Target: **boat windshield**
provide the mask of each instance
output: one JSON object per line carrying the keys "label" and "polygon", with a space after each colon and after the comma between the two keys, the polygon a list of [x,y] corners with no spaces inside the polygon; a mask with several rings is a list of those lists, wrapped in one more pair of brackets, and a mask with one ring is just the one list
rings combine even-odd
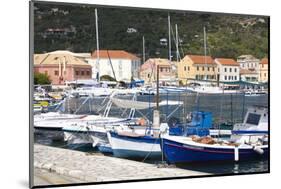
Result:
{"label": "boat windshield", "polygon": [[260,121],[261,115],[259,114],[249,113],[246,121],[247,124],[258,125],[259,123],[259,119]]}

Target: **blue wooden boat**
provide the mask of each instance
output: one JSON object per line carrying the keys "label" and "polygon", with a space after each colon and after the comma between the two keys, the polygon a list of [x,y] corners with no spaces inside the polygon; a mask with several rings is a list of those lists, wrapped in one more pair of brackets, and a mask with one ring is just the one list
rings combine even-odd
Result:
{"label": "blue wooden boat", "polygon": [[210,137],[172,136],[166,135],[162,137],[163,141],[162,146],[164,155],[166,159],[169,163],[198,162],[205,161],[241,161],[250,159],[255,158],[268,158],[268,109],[265,107],[252,107],[248,109],[248,110],[243,123],[235,124],[232,133],[230,140],[223,140],[215,139]]}

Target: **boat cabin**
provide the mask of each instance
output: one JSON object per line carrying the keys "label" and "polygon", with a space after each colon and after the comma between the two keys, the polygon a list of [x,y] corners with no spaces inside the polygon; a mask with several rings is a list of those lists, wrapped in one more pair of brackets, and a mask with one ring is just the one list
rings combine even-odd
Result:
{"label": "boat cabin", "polygon": [[267,137],[268,135],[268,108],[263,106],[255,106],[248,108],[248,109],[244,119],[243,123],[241,123],[235,124],[232,133],[231,139],[242,142],[247,143],[255,142],[261,138]]}
{"label": "boat cabin", "polygon": [[209,135],[209,130],[212,126],[212,114],[211,112],[199,111],[192,111],[187,117],[187,123],[183,124],[179,124],[169,125],[169,134],[172,135],[178,135],[188,136],[192,135],[205,136]]}

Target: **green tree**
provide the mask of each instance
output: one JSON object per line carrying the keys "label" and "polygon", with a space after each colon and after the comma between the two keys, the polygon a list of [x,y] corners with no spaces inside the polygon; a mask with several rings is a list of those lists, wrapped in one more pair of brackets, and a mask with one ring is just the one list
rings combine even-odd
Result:
{"label": "green tree", "polygon": [[51,80],[50,80],[48,75],[47,74],[39,73],[34,73],[34,84],[37,85],[44,85],[51,84]]}
{"label": "green tree", "polygon": [[114,78],[108,75],[104,75],[100,77],[100,80],[103,81],[116,81]]}

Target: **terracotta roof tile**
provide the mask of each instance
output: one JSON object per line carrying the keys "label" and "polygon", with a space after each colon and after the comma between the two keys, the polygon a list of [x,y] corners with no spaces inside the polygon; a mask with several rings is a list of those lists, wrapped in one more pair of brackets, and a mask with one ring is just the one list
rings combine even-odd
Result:
{"label": "terracotta roof tile", "polygon": [[268,58],[263,58],[260,63],[261,64],[268,64]]}
{"label": "terracotta roof tile", "polygon": [[89,66],[89,67],[91,66],[82,60],[68,53],[55,53],[49,52],[51,53],[39,54],[34,54],[34,64],[37,65],[56,65],[60,63],[64,63],[64,62],[68,65],[74,65],[85,66]]}
{"label": "terracotta roof tile", "polygon": [[[201,55],[186,55],[196,64],[205,64],[205,56]],[[212,57],[210,56],[206,56],[206,64],[214,64],[214,61]]]}
{"label": "terracotta roof tile", "polygon": [[215,61],[216,61],[222,65],[235,66],[239,66],[239,65],[235,60],[227,58],[216,58]]}
{"label": "terracotta roof tile", "polygon": [[168,59],[155,58],[151,58],[147,60],[146,61],[145,63],[141,65],[141,70],[144,70],[149,68],[152,69],[157,65],[166,66],[171,66],[171,64],[170,64]]}
{"label": "terracotta roof tile", "polygon": [[[129,59],[134,60],[139,59],[138,57],[132,54],[122,50],[99,50],[99,57],[102,58],[108,59],[110,56],[111,59],[117,58],[115,59]],[[92,58],[97,58],[97,51],[94,51],[92,54]],[[109,55],[109,57],[107,56]]]}

